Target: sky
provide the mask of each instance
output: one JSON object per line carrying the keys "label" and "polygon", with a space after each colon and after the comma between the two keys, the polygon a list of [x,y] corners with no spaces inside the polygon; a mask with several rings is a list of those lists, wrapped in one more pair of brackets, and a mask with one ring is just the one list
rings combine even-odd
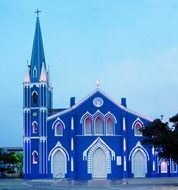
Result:
{"label": "sky", "polygon": [[0,88],[0,147],[9,146],[23,146],[23,82],[27,64],[31,58],[32,46],[35,28],[36,16],[34,12],[38,9],[41,10],[40,19],[46,62],[50,68],[51,78],[54,89],[54,108],[63,107],[69,107],[69,100],[71,96],[76,96],[76,103],[96,88],[96,80],[100,79],[100,88],[116,100],[120,101],[121,97],[126,97],[128,108],[152,118],[159,118],[163,114],[165,120],[178,113],[178,0],[52,0],[0,0]]}

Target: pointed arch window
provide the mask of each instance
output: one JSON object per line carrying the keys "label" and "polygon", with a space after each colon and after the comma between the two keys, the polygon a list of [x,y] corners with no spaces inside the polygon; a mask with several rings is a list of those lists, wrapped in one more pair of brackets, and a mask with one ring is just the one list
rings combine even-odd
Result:
{"label": "pointed arch window", "polygon": [[135,136],[142,136],[142,132],[139,130],[142,128],[142,124],[140,122],[136,122],[134,126],[134,132]]}
{"label": "pointed arch window", "polygon": [[37,151],[33,151],[32,154],[32,162],[33,164],[37,164],[38,162],[38,152]]}
{"label": "pointed arch window", "polygon": [[55,129],[54,127],[55,132],[55,136],[62,136],[63,134],[63,124],[59,121],[58,120],[56,124],[55,125]]}
{"label": "pointed arch window", "polygon": [[37,70],[36,65],[33,70],[33,78],[37,78]]}
{"label": "pointed arch window", "polygon": [[84,122],[84,135],[91,135],[92,133],[92,121],[91,117],[88,116],[88,118],[87,116]]}
{"label": "pointed arch window", "polygon": [[168,169],[167,159],[166,161],[166,159],[162,159],[160,165],[161,173],[167,173]]}
{"label": "pointed arch window", "polygon": [[106,120],[106,134],[109,135],[114,135],[114,128],[115,126],[114,121],[112,117],[108,117]]}
{"label": "pointed arch window", "polygon": [[32,133],[37,133],[38,131],[38,124],[35,120],[32,124]]}
{"label": "pointed arch window", "polygon": [[34,106],[36,106],[38,102],[38,94],[35,90],[32,94],[32,101]]}
{"label": "pointed arch window", "polygon": [[103,118],[99,115],[98,115],[95,120],[95,125],[94,123],[95,129],[95,135],[103,135],[104,133],[104,125]]}

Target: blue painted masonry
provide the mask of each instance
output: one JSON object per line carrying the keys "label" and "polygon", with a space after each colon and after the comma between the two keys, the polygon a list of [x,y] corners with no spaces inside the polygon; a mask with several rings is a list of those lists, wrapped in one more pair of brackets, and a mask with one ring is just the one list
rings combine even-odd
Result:
{"label": "blue painted masonry", "polygon": [[126,98],[122,98],[120,103],[114,100],[101,90],[98,87],[80,102],[76,103],[73,96],[70,101],[70,107],[66,109],[52,109],[53,89],[51,85],[49,71],[46,67],[41,30],[40,27],[39,17],[37,16],[35,33],[32,51],[31,62],[27,69],[23,85],[24,95],[24,107],[23,111],[24,117],[24,178],[28,179],[47,178],[52,178],[59,177],[64,178],[89,180],[95,178],[117,179],[139,177],[172,176],[177,176],[177,165],[170,159],[158,158],[154,148],[150,149],[141,145],[142,135],[139,130],[140,127],[147,124],[152,120],[127,108]]}

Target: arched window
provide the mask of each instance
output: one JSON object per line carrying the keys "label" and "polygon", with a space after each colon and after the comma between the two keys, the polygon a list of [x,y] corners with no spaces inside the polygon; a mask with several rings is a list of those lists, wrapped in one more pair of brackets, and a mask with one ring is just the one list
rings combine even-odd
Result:
{"label": "arched window", "polygon": [[38,125],[36,121],[35,120],[32,124],[32,133],[37,133],[38,129]]}
{"label": "arched window", "polygon": [[33,70],[33,78],[37,78],[37,70],[36,65]]}
{"label": "arched window", "polygon": [[85,120],[84,125],[84,134],[87,135],[91,135],[92,133],[92,119],[89,117],[88,116]]}
{"label": "arched window", "polygon": [[95,135],[103,135],[104,133],[104,127],[103,118],[99,115],[98,115],[95,120]]}
{"label": "arched window", "polygon": [[62,136],[63,134],[63,126],[61,122],[59,120],[55,125],[55,136]]}
{"label": "arched window", "polygon": [[114,133],[114,120],[110,117],[109,116],[106,120],[106,134],[109,135],[113,135]]}
{"label": "arched window", "polygon": [[37,151],[33,151],[32,154],[32,162],[33,164],[37,164],[38,162],[38,155]]}
{"label": "arched window", "polygon": [[172,168],[171,166],[171,172],[173,173],[177,173],[177,163],[173,161],[171,163]]}
{"label": "arched window", "polygon": [[38,95],[36,91],[35,90],[32,94],[32,101],[34,106],[36,106],[38,102]]}
{"label": "arched window", "polygon": [[160,166],[161,172],[162,173],[167,173],[167,168],[168,170],[167,166],[168,168],[167,164],[167,160],[166,159],[162,159],[161,162]]}
{"label": "arched window", "polygon": [[142,128],[142,124],[140,122],[136,122],[134,126],[134,132],[135,136],[142,136],[142,132],[139,130]]}

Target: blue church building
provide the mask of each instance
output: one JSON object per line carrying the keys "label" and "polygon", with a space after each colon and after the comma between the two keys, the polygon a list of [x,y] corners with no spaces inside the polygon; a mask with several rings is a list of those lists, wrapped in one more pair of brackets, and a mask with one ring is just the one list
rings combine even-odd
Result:
{"label": "blue church building", "polygon": [[127,106],[126,98],[121,98],[120,102],[113,99],[100,89],[99,86],[91,92],[79,102],[75,102],[75,98],[71,96],[70,103],[70,107],[65,109],[53,109],[53,88],[51,84],[49,71],[46,64],[41,31],[40,26],[39,15],[37,15],[35,32],[32,50],[31,61],[27,68],[23,84],[23,116],[24,120],[23,124],[24,132],[23,136],[24,152],[24,179],[54,178],[61,178],[87,180],[98,178],[108,179],[112,180],[126,178],[140,178],[162,176],[177,176],[177,165],[171,159],[161,158],[157,157],[156,151],[152,148],[144,147],[141,143],[143,138],[139,129],[144,125],[146,125],[153,120],[130,109]]}

